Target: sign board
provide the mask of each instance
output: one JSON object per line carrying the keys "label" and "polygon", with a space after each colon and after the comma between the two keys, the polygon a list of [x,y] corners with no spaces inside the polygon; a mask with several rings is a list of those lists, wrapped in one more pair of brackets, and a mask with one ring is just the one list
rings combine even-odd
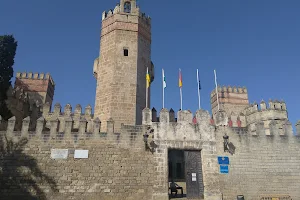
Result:
{"label": "sign board", "polygon": [[223,165],[229,165],[229,157],[225,156],[226,157],[218,156],[218,164]]}
{"label": "sign board", "polygon": [[68,157],[68,149],[51,149],[51,158],[54,159],[67,159]]}
{"label": "sign board", "polygon": [[192,181],[197,181],[196,177],[196,173],[192,173]]}
{"label": "sign board", "polygon": [[82,158],[80,159],[84,158],[88,158],[88,150],[75,150],[74,157],[75,158]]}
{"label": "sign board", "polygon": [[220,173],[223,174],[228,174],[229,173],[229,169],[228,165],[220,165]]}

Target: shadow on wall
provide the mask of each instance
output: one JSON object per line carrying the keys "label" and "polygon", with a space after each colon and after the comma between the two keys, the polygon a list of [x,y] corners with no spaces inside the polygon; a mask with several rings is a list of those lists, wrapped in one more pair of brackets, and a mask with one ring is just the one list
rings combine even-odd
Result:
{"label": "shadow on wall", "polygon": [[[40,109],[43,103],[43,96],[42,96],[36,92],[37,93],[28,93],[29,87],[27,84],[23,83],[20,86],[20,84],[16,87],[12,89],[11,87],[7,93],[8,99],[6,100],[7,106],[10,111],[10,115],[4,115],[7,113],[2,113],[1,117],[5,121],[6,121],[13,116],[17,117],[16,118],[16,122],[15,129],[16,131],[21,130],[22,120],[27,117],[30,116],[31,121],[30,122],[30,129],[34,128],[36,120],[40,117],[41,113],[40,114]],[[0,128],[5,130],[5,125],[1,125],[4,127]]]}
{"label": "shadow on wall", "polygon": [[23,150],[28,141],[26,138],[21,138],[18,142],[14,142],[6,137],[6,135],[1,135],[0,138],[0,190],[1,198],[8,200],[20,199],[25,200],[46,200],[46,194],[44,190],[54,193],[58,192],[56,184],[54,180],[50,177],[44,174],[39,168],[35,158],[24,153]]}

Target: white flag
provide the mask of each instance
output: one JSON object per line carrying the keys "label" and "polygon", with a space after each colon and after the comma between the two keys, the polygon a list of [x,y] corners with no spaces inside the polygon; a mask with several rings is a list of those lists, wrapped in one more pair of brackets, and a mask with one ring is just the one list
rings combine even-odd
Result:
{"label": "white flag", "polygon": [[166,83],[166,79],[164,74],[164,70],[162,69],[163,83],[163,88],[166,88],[167,87]]}

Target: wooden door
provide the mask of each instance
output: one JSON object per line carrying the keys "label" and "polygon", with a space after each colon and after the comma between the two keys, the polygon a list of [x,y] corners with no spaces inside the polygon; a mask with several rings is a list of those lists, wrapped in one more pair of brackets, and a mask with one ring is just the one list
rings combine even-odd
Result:
{"label": "wooden door", "polygon": [[203,185],[201,156],[201,152],[199,151],[185,151],[184,156],[185,154],[185,166],[186,180],[186,184],[187,198],[194,198],[198,199],[202,197],[203,197],[203,189],[204,191]]}

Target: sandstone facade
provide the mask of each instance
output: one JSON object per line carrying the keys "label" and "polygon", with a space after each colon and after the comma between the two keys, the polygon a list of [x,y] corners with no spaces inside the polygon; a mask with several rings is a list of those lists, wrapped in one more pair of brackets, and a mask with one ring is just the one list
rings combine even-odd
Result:
{"label": "sandstone facade", "polygon": [[[147,67],[152,75],[152,81],[154,77],[153,72],[153,65],[151,61],[151,19],[140,12],[135,0],[131,1],[131,9],[124,13],[124,4],[129,1],[121,1],[120,5],[117,5],[113,11],[111,10],[107,13],[103,12],[101,33],[100,52],[100,56],[94,61],[94,75],[97,80],[96,96],[95,103],[95,115],[105,121],[112,118],[116,121],[116,131],[120,130],[121,124],[133,125],[141,124],[141,119],[142,111],[146,106],[146,73]],[[101,124],[102,128],[105,129],[107,125]],[[150,94],[147,98],[150,106]]]}
{"label": "sandstone facade", "polygon": [[217,94],[214,89],[211,93],[211,103],[212,113],[215,114],[218,110],[218,106],[217,95],[218,92],[219,108],[223,110],[229,115],[233,114],[231,113],[238,114],[246,108],[249,104],[248,96],[248,92],[246,88],[226,86],[220,87],[220,85],[217,89]]}
{"label": "sandstone facade", "polygon": [[[29,73],[17,73],[16,89],[11,88],[8,102],[15,116],[6,121],[0,120],[0,154],[1,158],[0,167],[0,198],[19,199],[87,200],[91,199],[108,200],[169,200],[170,162],[170,150],[178,150],[184,153],[184,158],[176,159],[185,162],[184,179],[188,198],[211,200],[229,200],[236,199],[237,195],[243,195],[248,200],[260,200],[264,197],[270,199],[285,195],[287,199],[300,199],[300,176],[299,172],[300,160],[299,152],[300,146],[300,120],[296,125],[295,132],[289,121],[285,102],[273,101],[249,104],[247,88],[225,87],[211,91],[212,116],[208,111],[198,110],[194,114],[190,111],[180,111],[176,114],[173,110],[162,109],[159,113],[154,109],[145,108],[146,88],[145,75],[148,67],[153,81],[154,77],[154,67],[151,61],[151,19],[140,12],[135,0],[121,0],[119,5],[108,12],[103,12],[100,51],[100,56],[94,61],[94,75],[97,80],[95,107],[94,113],[90,104],[83,109],[81,105],[76,105],[74,111],[69,103],[64,108],[58,103],[51,109],[54,92],[54,83],[50,75],[41,75]],[[219,157],[229,158],[229,174],[220,173]],[[43,106],[35,103],[39,99]],[[220,105],[218,110],[217,93]]]}
{"label": "sandstone facade", "polygon": [[55,84],[52,78],[48,72],[47,74],[41,73],[28,73],[24,72],[20,73],[18,72],[16,75],[15,87],[20,88],[25,92],[28,94],[29,101],[30,105],[38,104],[41,105],[46,103],[47,101],[51,106],[53,101],[54,96]]}
{"label": "sandstone facade", "polygon": [[[300,122],[296,126],[296,133],[292,132],[292,126],[287,120],[284,125],[270,118],[268,129],[256,122],[255,130],[250,131],[249,126],[243,127],[231,127],[226,113],[217,123],[223,125],[216,125],[207,111],[200,110],[195,113],[195,119],[190,111],[178,111],[176,122],[170,120],[170,112],[164,108],[159,115],[159,122],[152,122],[152,111],[144,108],[143,115],[143,125],[133,126],[122,125],[120,133],[114,132],[114,121],[105,122],[108,129],[100,131],[100,120],[91,118],[91,116],[79,113],[75,115],[67,104],[63,113],[49,113],[48,116],[53,115],[47,121],[43,116],[37,120],[35,130],[29,127],[31,119],[28,117],[24,119],[21,130],[16,129],[14,117],[9,120],[7,126],[0,131],[1,135],[6,135],[15,142],[27,137],[28,142],[23,150],[24,154],[32,156],[38,164],[39,169],[53,181],[56,190],[49,189],[49,185],[42,183],[38,183],[39,188],[44,192],[49,199],[113,199],[117,200],[138,199],[168,200],[168,150],[173,149],[198,151],[201,156],[202,198],[210,200],[233,199],[241,193],[248,199],[259,199],[259,195],[286,194],[295,199],[300,198],[300,193],[296,188],[300,186],[300,176],[298,172],[298,167],[300,163],[298,154],[300,138]],[[220,174],[217,156],[228,156],[230,160],[230,174]],[[229,140],[235,148],[234,152],[230,154],[224,151],[223,137],[225,133],[229,136]],[[53,159],[51,152],[56,149],[65,149],[69,152],[65,159]],[[88,150],[88,158],[74,158],[75,150]],[[13,185],[9,185],[4,195],[19,194]],[[154,130],[145,144],[144,136],[149,128]],[[150,149],[145,146],[154,141],[155,147],[149,145]],[[220,122],[228,122],[225,126]],[[269,135],[266,130],[270,130]]]}

